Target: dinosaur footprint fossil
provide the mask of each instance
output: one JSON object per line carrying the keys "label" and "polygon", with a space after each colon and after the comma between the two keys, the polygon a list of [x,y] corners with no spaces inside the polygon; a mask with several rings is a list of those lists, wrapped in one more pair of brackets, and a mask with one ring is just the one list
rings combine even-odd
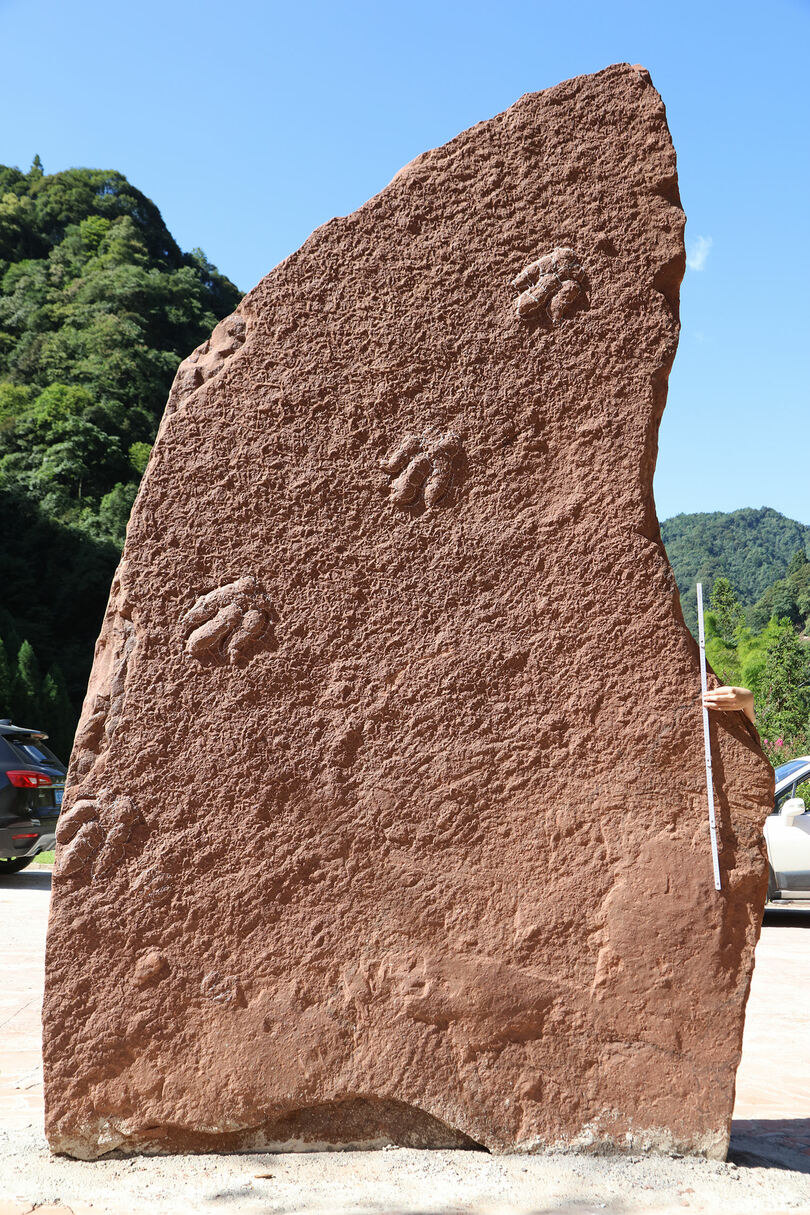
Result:
{"label": "dinosaur footprint fossil", "polygon": [[272,625],[278,617],[255,578],[246,576],[203,595],[183,617],[181,622],[186,632],[185,652],[203,663],[235,663],[253,653],[261,640],[272,640]]}
{"label": "dinosaur footprint fossil", "polygon": [[219,371],[230,357],[238,351],[245,342],[247,330],[245,318],[237,312],[219,321],[208,339],[192,352],[178,367],[167,404],[167,413],[173,413],[190,394]]}
{"label": "dinosaur footprint fossil", "polygon": [[94,874],[102,874],[120,865],[125,858],[131,835],[141,818],[130,798],[125,796],[114,797],[106,790],[102,790],[96,797],[79,799],[60,816],[56,830],[56,839],[60,847],[58,859],[58,872],[60,876],[76,875],[92,862]]}
{"label": "dinosaur footprint fossil", "polygon": [[525,268],[512,282],[512,287],[520,293],[517,302],[517,313],[523,319],[532,319],[546,314],[553,324],[557,324],[588,304],[586,290],[586,274],[573,249],[561,247],[542,257]]}
{"label": "dinosaur footprint fossil", "polygon": [[417,499],[421,490],[426,508],[430,510],[446,493],[452,481],[453,462],[461,449],[461,441],[455,433],[448,432],[432,439],[424,439],[416,435],[408,434],[380,465],[384,471],[395,478],[390,485],[390,500],[398,506],[412,505]]}

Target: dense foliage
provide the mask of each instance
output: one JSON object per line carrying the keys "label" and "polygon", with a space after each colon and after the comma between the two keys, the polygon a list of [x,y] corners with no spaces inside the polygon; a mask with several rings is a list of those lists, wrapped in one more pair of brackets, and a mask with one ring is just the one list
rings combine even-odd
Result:
{"label": "dense foliage", "polygon": [[[728,579],[720,578],[715,582],[706,619],[706,655],[713,669],[722,682],[750,688],[754,692],[756,720],[766,750],[775,764],[810,751],[810,642],[803,629],[788,616],[772,613],[758,632],[746,623],[746,615]],[[790,573],[782,585],[807,587],[810,577],[810,563],[804,550],[798,550],[790,564]],[[773,595],[770,587],[763,599],[782,601],[782,592]]]}
{"label": "dense foliage", "polygon": [[739,510],[729,514],[681,515],[662,523],[662,535],[678,582],[685,620],[695,634],[697,630],[695,583],[702,580],[710,608],[706,617],[706,649],[709,662],[722,682],[750,688],[754,693],[757,724],[766,750],[775,764],[797,755],[810,753],[810,564],[806,552],[810,529],[768,508]]}
{"label": "dense foliage", "polygon": [[[0,534],[0,633],[5,649],[0,665],[0,714],[61,734],[64,754],[89,671],[93,648],[129,514],[176,366],[238,302],[240,292],[198,251],[181,253],[154,204],[117,172],[81,169],[46,176],[37,158],[28,174],[0,165],[0,502],[4,524]],[[44,679],[29,651],[46,667]]]}
{"label": "dense foliage", "polygon": [[[665,521],[661,525],[662,538],[678,584],[685,621],[694,634],[697,629],[695,583],[703,582],[705,596],[709,595],[716,579],[723,576],[731,581],[743,605],[753,605],[776,580],[784,578],[793,555],[810,547],[810,528],[790,519],[769,508],[747,508],[728,513],[681,514]],[[771,616],[757,616],[757,627],[761,629]]]}

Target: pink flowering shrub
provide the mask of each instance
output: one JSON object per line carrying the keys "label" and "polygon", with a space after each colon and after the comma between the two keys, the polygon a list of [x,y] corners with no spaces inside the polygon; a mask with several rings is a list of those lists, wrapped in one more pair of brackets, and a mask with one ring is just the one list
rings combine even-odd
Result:
{"label": "pink flowering shrub", "polygon": [[790,737],[779,737],[772,739],[762,736],[761,741],[763,749],[771,762],[775,767],[797,757],[810,754],[810,740],[807,733],[802,732]]}

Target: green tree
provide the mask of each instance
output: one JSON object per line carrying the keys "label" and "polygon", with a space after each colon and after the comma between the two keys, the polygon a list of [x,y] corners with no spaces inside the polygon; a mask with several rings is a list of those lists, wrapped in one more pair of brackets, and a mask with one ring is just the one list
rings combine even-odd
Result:
{"label": "green tree", "polygon": [[12,714],[12,676],[5,645],[0,637],[0,718],[10,718]]}
{"label": "green tree", "polygon": [[795,628],[801,621],[795,586],[789,578],[778,582],[772,587],[771,610],[772,615],[782,619],[788,619]]}
{"label": "green tree", "polygon": [[51,747],[65,763],[69,757],[76,725],[76,714],[70,701],[62,672],[58,666],[54,665],[45,677],[42,687],[42,724],[49,737]]}
{"label": "green tree", "polygon": [[[22,641],[13,615],[4,607],[0,607],[0,637],[2,637],[10,670],[13,672],[16,666],[16,660]],[[2,506],[2,499],[0,495],[0,506]]]}
{"label": "green tree", "polygon": [[151,453],[152,445],[144,442],[136,442],[131,445],[128,452],[130,464],[133,469],[139,477],[143,475]]}
{"label": "green tree", "polygon": [[720,576],[715,582],[711,592],[710,603],[711,610],[714,616],[718,634],[726,646],[733,648],[736,644],[736,631],[745,624],[745,614],[729,579]]}
{"label": "green tree", "polygon": [[747,623],[755,630],[762,629],[773,616],[789,619],[796,629],[806,627],[810,621],[810,564],[803,549],[795,553],[790,563],[786,576],[770,585],[757,602],[746,611]]}
{"label": "green tree", "polygon": [[33,204],[29,198],[21,197],[10,191],[0,193],[0,259],[7,262],[15,258],[28,256],[37,251],[37,244],[34,234],[35,217]]}
{"label": "green tree", "polygon": [[30,405],[33,395],[32,390],[26,386],[12,384],[4,380],[0,385],[0,430],[4,424],[13,424],[14,418],[25,412]]}
{"label": "green tree", "polygon": [[788,578],[797,573],[810,563],[807,556],[806,550],[802,547],[795,552],[788,566],[787,574]]}
{"label": "green tree", "polygon": [[0,518],[14,521],[14,525],[0,530],[0,583],[3,606],[0,610],[0,635],[4,638],[11,663],[15,664],[22,636],[29,638],[46,670],[56,661],[63,671],[72,702],[78,704],[83,696],[111,582],[120,554],[115,544],[83,528],[54,519],[43,504],[16,486],[4,485],[0,478]]}
{"label": "green tree", "polygon": [[99,535],[107,537],[119,547],[123,547],[128,522],[137,492],[137,484],[131,483],[119,483],[101,499],[96,526]]}
{"label": "green tree", "polygon": [[764,629],[758,634],[747,628],[740,630],[737,637],[737,653],[740,673],[738,682],[754,691],[757,709],[761,707],[764,674],[768,651],[774,646],[785,631],[792,631],[790,624],[773,617],[767,623]]}
{"label": "green tree", "polygon": [[730,647],[720,634],[717,627],[714,614],[710,612],[705,616],[705,636],[707,661],[722,683],[739,686],[742,682],[740,658],[736,645]]}
{"label": "green tree", "polygon": [[756,681],[755,698],[760,731],[771,740],[777,737],[791,739],[807,730],[810,713],[810,647],[800,639],[787,620],[777,620],[773,635],[768,641],[761,670]]}
{"label": "green tree", "polygon": [[18,654],[12,689],[12,701],[13,719],[15,723],[37,728],[42,712],[42,680],[39,664],[33,647],[28,640],[24,640]]}

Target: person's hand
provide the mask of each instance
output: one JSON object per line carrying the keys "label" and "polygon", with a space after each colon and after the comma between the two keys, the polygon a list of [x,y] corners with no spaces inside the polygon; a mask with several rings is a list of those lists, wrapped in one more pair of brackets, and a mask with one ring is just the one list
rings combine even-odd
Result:
{"label": "person's hand", "polygon": [[746,688],[730,686],[720,686],[705,693],[703,699],[704,707],[709,710],[727,712],[742,710],[753,724],[754,722],[754,700],[753,693]]}

